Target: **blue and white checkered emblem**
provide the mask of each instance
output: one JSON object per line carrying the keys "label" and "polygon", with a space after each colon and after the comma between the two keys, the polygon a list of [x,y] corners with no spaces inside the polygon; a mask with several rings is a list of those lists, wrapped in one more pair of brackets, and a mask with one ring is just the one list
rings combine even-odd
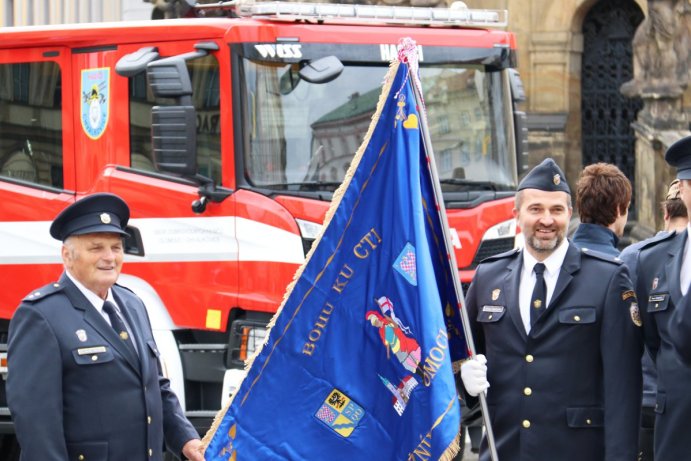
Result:
{"label": "blue and white checkered emblem", "polygon": [[416,264],[416,257],[415,248],[408,242],[393,264],[394,269],[400,273],[409,283],[415,286],[417,285]]}

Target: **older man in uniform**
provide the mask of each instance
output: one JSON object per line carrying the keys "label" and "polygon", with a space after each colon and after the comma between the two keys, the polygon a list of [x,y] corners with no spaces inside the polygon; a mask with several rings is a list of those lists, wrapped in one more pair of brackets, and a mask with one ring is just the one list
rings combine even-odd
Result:
{"label": "older man in uniform", "polygon": [[[684,312],[680,311],[676,321],[671,321],[684,296],[688,293],[691,280],[691,247],[688,236],[689,227],[683,231],[671,233],[655,239],[641,248],[638,258],[636,288],[643,318],[645,341],[655,362],[658,375],[655,409],[656,416],[654,436],[654,458],[659,461],[689,459],[691,455],[691,438],[688,433],[688,425],[691,420],[691,367],[683,365],[674,349],[674,344],[685,341],[685,332],[677,329]],[[681,198],[687,209],[691,211],[691,136],[680,140],[670,146],[665,155],[666,161],[677,170]]]}
{"label": "older man in uniform", "polygon": [[198,434],[183,413],[178,400],[161,372],[157,349],[145,307],[134,293],[116,284],[123,262],[123,238],[130,211],[123,200],[113,194],[94,194],[74,203],[61,212],[51,225],[50,232],[53,237],[64,242],[61,251],[65,271],[59,281],[36,290],[24,299],[11,321],[9,332],[7,398],[21,448],[21,459],[28,461],[55,461],[78,460],[126,461],[163,460],[164,441],[169,449],[194,461],[203,461]]}
{"label": "older man in uniform", "polygon": [[[546,159],[529,173],[519,185],[514,212],[525,238],[525,248],[488,258],[479,265],[466,297],[467,309],[478,355],[461,366],[461,377],[468,394],[476,395],[489,387],[487,400],[500,461],[606,461],[634,461],[636,456],[641,388],[641,359],[642,345],[638,312],[626,267],[619,261],[606,255],[576,248],[564,237],[572,212],[570,191],[562,172],[552,159]],[[480,460],[489,460],[487,445],[483,441]]]}

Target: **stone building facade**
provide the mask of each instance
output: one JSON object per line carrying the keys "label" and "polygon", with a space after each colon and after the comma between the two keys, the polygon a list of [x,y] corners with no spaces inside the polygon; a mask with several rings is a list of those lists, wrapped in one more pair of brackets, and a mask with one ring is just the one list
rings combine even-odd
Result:
{"label": "stone building facade", "polygon": [[674,174],[664,161],[664,152],[673,141],[690,134],[687,114],[691,108],[690,92],[687,85],[689,77],[689,45],[691,41],[691,0],[506,0],[466,0],[469,7],[507,9],[509,13],[509,29],[516,33],[518,48],[518,65],[527,95],[524,109],[528,116],[530,164],[536,164],[546,156],[553,156],[563,167],[572,187],[584,165],[600,161],[617,164],[635,185],[628,229],[634,240],[645,237],[662,228],[662,218],[659,205],[664,198],[667,186]]}

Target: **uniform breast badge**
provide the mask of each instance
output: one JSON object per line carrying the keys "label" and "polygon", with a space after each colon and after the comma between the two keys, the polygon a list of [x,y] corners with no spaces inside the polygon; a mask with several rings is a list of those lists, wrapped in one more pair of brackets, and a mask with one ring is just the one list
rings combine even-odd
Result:
{"label": "uniform breast badge", "polygon": [[80,342],[86,342],[87,340],[87,334],[85,330],[83,329],[79,329],[75,331],[75,333]]}

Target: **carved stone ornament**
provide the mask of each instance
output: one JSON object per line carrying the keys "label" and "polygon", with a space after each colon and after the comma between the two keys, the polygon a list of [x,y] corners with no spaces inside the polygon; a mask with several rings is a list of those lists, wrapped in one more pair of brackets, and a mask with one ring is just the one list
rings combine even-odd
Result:
{"label": "carved stone ornament", "polygon": [[639,26],[632,41],[633,51],[634,78],[621,86],[620,90],[626,97],[661,98],[680,98],[689,81],[689,53],[691,38],[691,6],[688,0],[648,0],[648,15]]}

